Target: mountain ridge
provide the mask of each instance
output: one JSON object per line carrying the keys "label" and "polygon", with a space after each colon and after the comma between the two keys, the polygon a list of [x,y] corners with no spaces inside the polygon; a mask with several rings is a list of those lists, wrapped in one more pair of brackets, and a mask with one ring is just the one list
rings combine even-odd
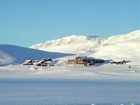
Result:
{"label": "mountain ridge", "polygon": [[[112,43],[121,42],[121,41],[132,40],[132,39],[135,39],[135,40],[140,38],[140,30],[138,30],[131,32],[127,34],[115,35],[114,36],[111,36],[107,38],[102,38],[97,36],[84,36],[84,35],[79,36],[79,35],[71,35],[71,36],[63,37],[64,38],[56,39],[56,40],[50,40],[50,41],[47,41],[43,43],[36,44],[31,46],[31,48],[35,49],[44,50],[44,51],[65,52],[65,53],[79,53],[78,51],[82,51],[85,50],[87,47],[88,49],[92,47],[94,48],[94,47],[96,48],[102,46],[102,45],[106,45],[110,43],[112,44]],[[72,50],[74,49],[75,46],[78,46],[76,47],[76,50],[73,51],[68,50],[67,48],[66,50],[62,50],[62,49],[65,45],[66,47],[73,47]],[[83,45],[82,47],[84,48],[81,48],[81,49],[77,49],[77,48],[81,47],[81,45]],[[68,45],[71,45],[71,46],[68,46]],[[73,44],[74,46],[72,46]],[[85,47],[84,45],[86,45]],[[74,44],[77,44],[77,45]],[[62,46],[60,47],[60,46]],[[63,47],[61,48],[61,47]],[[66,45],[67,45],[67,46]],[[61,49],[61,50],[60,50]]]}
{"label": "mountain ridge", "polygon": [[70,36],[55,40],[49,41],[35,45],[31,46],[31,48],[47,51],[58,52],[68,53],[79,54],[83,54],[88,56],[92,56],[100,58],[111,59],[126,59],[131,61],[139,65],[140,61],[140,45],[140,30],[137,30],[126,34],[114,35],[107,38],[94,37],[82,36],[78,36],[74,35]]}

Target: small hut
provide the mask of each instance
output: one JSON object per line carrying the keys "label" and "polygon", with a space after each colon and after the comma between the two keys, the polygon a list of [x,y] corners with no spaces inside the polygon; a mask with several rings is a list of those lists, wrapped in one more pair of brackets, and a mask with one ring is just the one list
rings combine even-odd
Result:
{"label": "small hut", "polygon": [[50,58],[46,58],[48,59],[43,59],[38,62],[37,65],[38,66],[53,66],[53,60]]}
{"label": "small hut", "polygon": [[112,61],[111,64],[117,64],[117,65],[126,63],[126,61],[125,60],[122,60],[118,61]]}
{"label": "small hut", "polygon": [[31,65],[44,66],[53,66],[53,60],[50,58],[45,58],[47,59],[37,60],[25,60],[23,64],[24,65]]}
{"label": "small hut", "polygon": [[34,61],[33,63],[33,60],[25,60],[23,63],[23,65],[33,65]]}
{"label": "small hut", "polygon": [[93,57],[85,57],[87,56],[83,57],[79,56],[74,59],[70,59],[68,60],[68,64],[81,65],[87,66],[92,65],[94,65],[96,63],[103,63],[104,61],[104,60],[92,58]]}

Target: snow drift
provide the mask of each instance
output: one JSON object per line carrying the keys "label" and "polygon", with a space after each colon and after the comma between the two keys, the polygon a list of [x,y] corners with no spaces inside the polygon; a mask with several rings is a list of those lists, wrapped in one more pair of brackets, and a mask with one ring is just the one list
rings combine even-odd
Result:
{"label": "snow drift", "polygon": [[11,45],[0,45],[0,65],[5,65],[9,64],[22,63],[24,60],[29,59],[36,59],[49,58],[47,57],[54,58],[63,57],[69,55],[69,54],[60,53],[50,52],[43,51],[27,48],[22,47]]}
{"label": "snow drift", "polygon": [[79,36],[74,35],[55,40],[49,41],[31,46],[31,48],[47,51],[61,52],[78,54],[82,54],[86,55],[91,56],[108,59],[115,59],[120,60],[124,59],[129,60],[134,64],[140,64],[140,43],[140,30],[138,30],[131,32],[131,33],[119,35],[114,35],[107,38],[92,37],[86,36]]}

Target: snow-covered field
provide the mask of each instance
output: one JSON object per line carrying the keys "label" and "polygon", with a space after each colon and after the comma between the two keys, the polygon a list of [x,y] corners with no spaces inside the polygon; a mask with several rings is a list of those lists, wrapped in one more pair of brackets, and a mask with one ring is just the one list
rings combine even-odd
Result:
{"label": "snow-covered field", "polygon": [[108,64],[92,66],[87,67],[79,66],[67,66],[59,65],[52,67],[24,66],[19,64],[17,65],[0,66],[0,105],[140,105],[140,69],[135,66],[128,68],[128,65],[114,65]]}
{"label": "snow-covered field", "polygon": [[140,88],[140,82],[138,81],[120,81],[92,80],[87,80],[73,79],[75,80],[67,79],[0,79],[0,105],[140,105],[140,91],[139,86]]}
{"label": "snow-covered field", "polygon": [[31,66],[15,65],[1,66],[0,69],[0,78],[59,78],[65,78],[74,79],[78,78],[85,79],[133,79],[140,80],[140,71],[139,67],[133,66],[130,68],[128,68],[128,65],[119,65],[105,64],[103,65],[99,65],[86,67],[80,66],[62,66],[46,67]]}
{"label": "snow-covered field", "polygon": [[128,68],[128,65],[114,65],[108,64],[92,66],[87,67],[79,66],[67,66],[59,65],[52,67],[23,66],[19,64],[17,65],[9,65],[0,67],[0,105],[140,105],[140,71],[139,67],[135,66]]}

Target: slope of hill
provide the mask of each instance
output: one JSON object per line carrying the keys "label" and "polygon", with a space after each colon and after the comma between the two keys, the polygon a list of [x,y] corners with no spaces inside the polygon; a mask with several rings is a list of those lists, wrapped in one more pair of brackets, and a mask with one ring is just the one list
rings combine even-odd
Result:
{"label": "slope of hill", "polygon": [[131,63],[139,65],[140,63],[140,31],[135,31],[130,33],[129,33],[125,35],[113,36],[112,36],[108,38],[102,42],[100,48],[96,51],[97,52],[91,55],[93,56],[102,57],[106,58],[117,59],[126,59],[131,61]]}
{"label": "slope of hill", "polygon": [[117,35],[111,36],[107,38],[101,39],[103,38],[94,37],[82,36],[78,36],[74,35],[55,40],[49,41],[31,46],[31,48],[48,51],[60,52],[71,53],[80,54],[84,54],[89,56],[100,57],[110,59],[125,59],[129,60],[138,64],[140,64],[140,43],[140,30],[138,30],[127,34]]}
{"label": "slope of hill", "polygon": [[31,48],[42,50],[47,51],[60,52],[71,53],[78,54],[76,53],[81,53],[85,51],[90,49],[90,48],[94,49],[93,48],[95,49],[99,47],[101,42],[101,39],[97,37],[80,36],[73,35],[71,36],[65,37],[61,39],[54,40],[48,41],[47,42],[38,44],[31,46]]}
{"label": "slope of hill", "polygon": [[[48,41],[43,43],[33,45],[33,46],[30,47],[32,48],[41,50],[50,51],[59,52],[74,53],[87,52],[91,51],[92,52],[96,51],[98,48],[103,47],[110,45],[117,45],[122,44],[126,46],[126,47],[130,47],[126,45],[130,43],[136,44],[140,39],[140,30],[138,30],[127,34],[117,35],[111,36],[107,38],[104,38],[84,36],[74,35],[70,36],[55,40]],[[135,46],[134,44],[133,46]]]}
{"label": "slope of hill", "polygon": [[65,56],[69,54],[59,53],[51,52],[47,52],[43,51],[27,48],[22,47],[11,45],[0,45],[0,65],[5,65],[9,64],[22,63],[24,60],[29,59],[40,59],[49,57],[52,58],[64,57]]}

